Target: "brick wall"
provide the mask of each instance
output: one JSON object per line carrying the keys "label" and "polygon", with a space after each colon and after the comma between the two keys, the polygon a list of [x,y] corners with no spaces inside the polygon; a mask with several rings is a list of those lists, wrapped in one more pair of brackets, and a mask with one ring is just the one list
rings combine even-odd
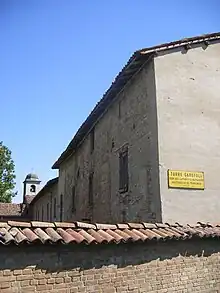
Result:
{"label": "brick wall", "polygon": [[85,246],[81,245],[55,246],[48,245],[38,246],[34,245],[13,247],[14,246],[1,247],[0,254],[1,259],[0,266],[0,293],[22,293],[35,292],[68,293],[81,292],[90,293],[97,292],[114,293],[118,292],[123,293],[131,292],[135,293],[146,292],[219,292],[220,288],[220,251],[219,240],[213,239],[173,241],[163,242],[151,242],[143,244],[93,245]]}

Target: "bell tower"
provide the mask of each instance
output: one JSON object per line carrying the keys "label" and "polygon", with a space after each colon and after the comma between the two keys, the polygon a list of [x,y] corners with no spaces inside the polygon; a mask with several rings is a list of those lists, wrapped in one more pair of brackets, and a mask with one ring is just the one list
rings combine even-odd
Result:
{"label": "bell tower", "polygon": [[35,196],[40,190],[40,184],[41,182],[36,174],[30,173],[26,176],[26,177],[23,183],[24,185],[23,198],[23,202],[25,201],[25,197],[28,196]]}

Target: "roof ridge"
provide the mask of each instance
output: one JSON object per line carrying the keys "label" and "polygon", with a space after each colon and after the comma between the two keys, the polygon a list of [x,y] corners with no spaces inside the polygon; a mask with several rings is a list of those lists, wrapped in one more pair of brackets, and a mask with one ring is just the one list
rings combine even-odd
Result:
{"label": "roof ridge", "polygon": [[213,224],[200,222],[192,225],[181,225],[177,223],[173,224],[164,223],[134,223],[112,224],[91,224],[83,222],[74,222],[70,223],[58,222],[41,222],[35,221],[27,222],[10,221],[6,222],[0,222],[0,245],[17,244],[15,245],[26,244],[91,244],[126,243],[130,242],[133,243],[153,241],[184,240],[195,238],[213,238],[220,239],[220,224]]}
{"label": "roof ridge", "polygon": [[197,36],[193,37],[183,38],[178,40],[160,44],[160,45],[153,46],[140,49],[136,51],[137,53],[146,54],[150,52],[150,51],[154,51],[158,49],[160,50],[171,49],[168,47],[184,46],[182,45],[188,44],[202,42],[205,40],[218,39],[220,38],[220,32],[215,32],[217,33],[204,34]]}
{"label": "roof ridge", "polygon": [[37,228],[35,227],[44,228],[52,227],[57,228],[73,228],[105,230],[106,229],[110,230],[121,229],[155,229],[173,227],[220,227],[220,223],[214,223],[198,221],[199,222],[191,224],[187,224],[173,223],[160,223],[142,222],[138,222],[112,223],[91,223],[78,221],[68,222],[58,222],[36,221],[23,221],[10,220],[6,221],[0,221],[0,226],[6,225],[12,227],[26,227]]}

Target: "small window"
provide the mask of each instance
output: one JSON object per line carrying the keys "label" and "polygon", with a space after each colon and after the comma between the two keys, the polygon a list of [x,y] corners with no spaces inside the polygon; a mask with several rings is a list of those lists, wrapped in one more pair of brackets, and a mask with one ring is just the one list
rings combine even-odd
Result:
{"label": "small window", "polygon": [[118,117],[121,118],[121,101],[119,101],[118,106]]}
{"label": "small window", "polygon": [[36,186],[35,185],[31,185],[30,188],[30,192],[31,192],[35,193],[36,191]]}
{"label": "small window", "polygon": [[90,133],[90,152],[93,153],[95,145],[95,133],[94,128],[93,128]]}
{"label": "small window", "polygon": [[94,206],[93,205],[93,174],[92,172],[89,176],[89,195],[88,202],[90,207]]}
{"label": "small window", "polygon": [[47,213],[46,218],[47,216],[47,221],[49,221],[49,210],[50,206],[49,208],[49,203],[47,203]]}
{"label": "small window", "polygon": [[63,194],[61,194],[60,197],[60,222],[64,221],[63,220]]}
{"label": "small window", "polygon": [[53,210],[54,218],[55,220],[56,218],[56,198],[54,198],[54,203],[53,201],[54,206],[53,204],[54,212]]}
{"label": "small window", "polygon": [[75,186],[73,186],[72,189],[72,212],[74,213],[76,210],[76,206],[75,203],[76,205],[75,200]]}
{"label": "small window", "polygon": [[128,190],[129,182],[128,165],[128,149],[126,146],[119,154],[119,192],[122,193],[127,192]]}

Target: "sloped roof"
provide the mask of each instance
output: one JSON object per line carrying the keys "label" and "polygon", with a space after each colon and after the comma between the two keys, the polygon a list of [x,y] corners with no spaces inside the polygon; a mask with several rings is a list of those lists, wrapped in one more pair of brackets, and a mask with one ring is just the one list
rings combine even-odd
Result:
{"label": "sloped roof", "polygon": [[144,64],[159,52],[171,50],[175,48],[187,46],[191,46],[193,44],[199,44],[205,42],[208,44],[212,42],[220,39],[220,32],[216,32],[218,33],[207,34],[190,38],[187,38],[172,42],[167,43],[152,47],[142,49],[135,52],[121,71],[117,76],[109,88],[87,118],[80,127],[71,141],[64,152],[60,156],[51,168],[57,169],[62,162],[71,155],[91,129],[100,116],[103,114],[106,109],[115,99],[117,95],[123,88],[128,81],[142,68]]}
{"label": "sloped roof", "polygon": [[22,211],[21,205],[20,204],[10,203],[0,203],[0,216],[20,216]]}
{"label": "sloped roof", "polygon": [[168,224],[164,224],[158,223],[154,224],[150,223],[135,223],[113,224],[90,224],[82,222],[65,223],[63,222],[59,223],[37,222],[21,222],[10,221],[0,223],[0,245],[17,244],[15,245],[25,244],[83,244],[103,244],[116,243],[114,244],[133,242],[131,243],[154,241],[164,241],[175,240],[182,241],[187,239],[202,238],[220,238],[220,224],[201,223],[200,222],[194,225]]}

